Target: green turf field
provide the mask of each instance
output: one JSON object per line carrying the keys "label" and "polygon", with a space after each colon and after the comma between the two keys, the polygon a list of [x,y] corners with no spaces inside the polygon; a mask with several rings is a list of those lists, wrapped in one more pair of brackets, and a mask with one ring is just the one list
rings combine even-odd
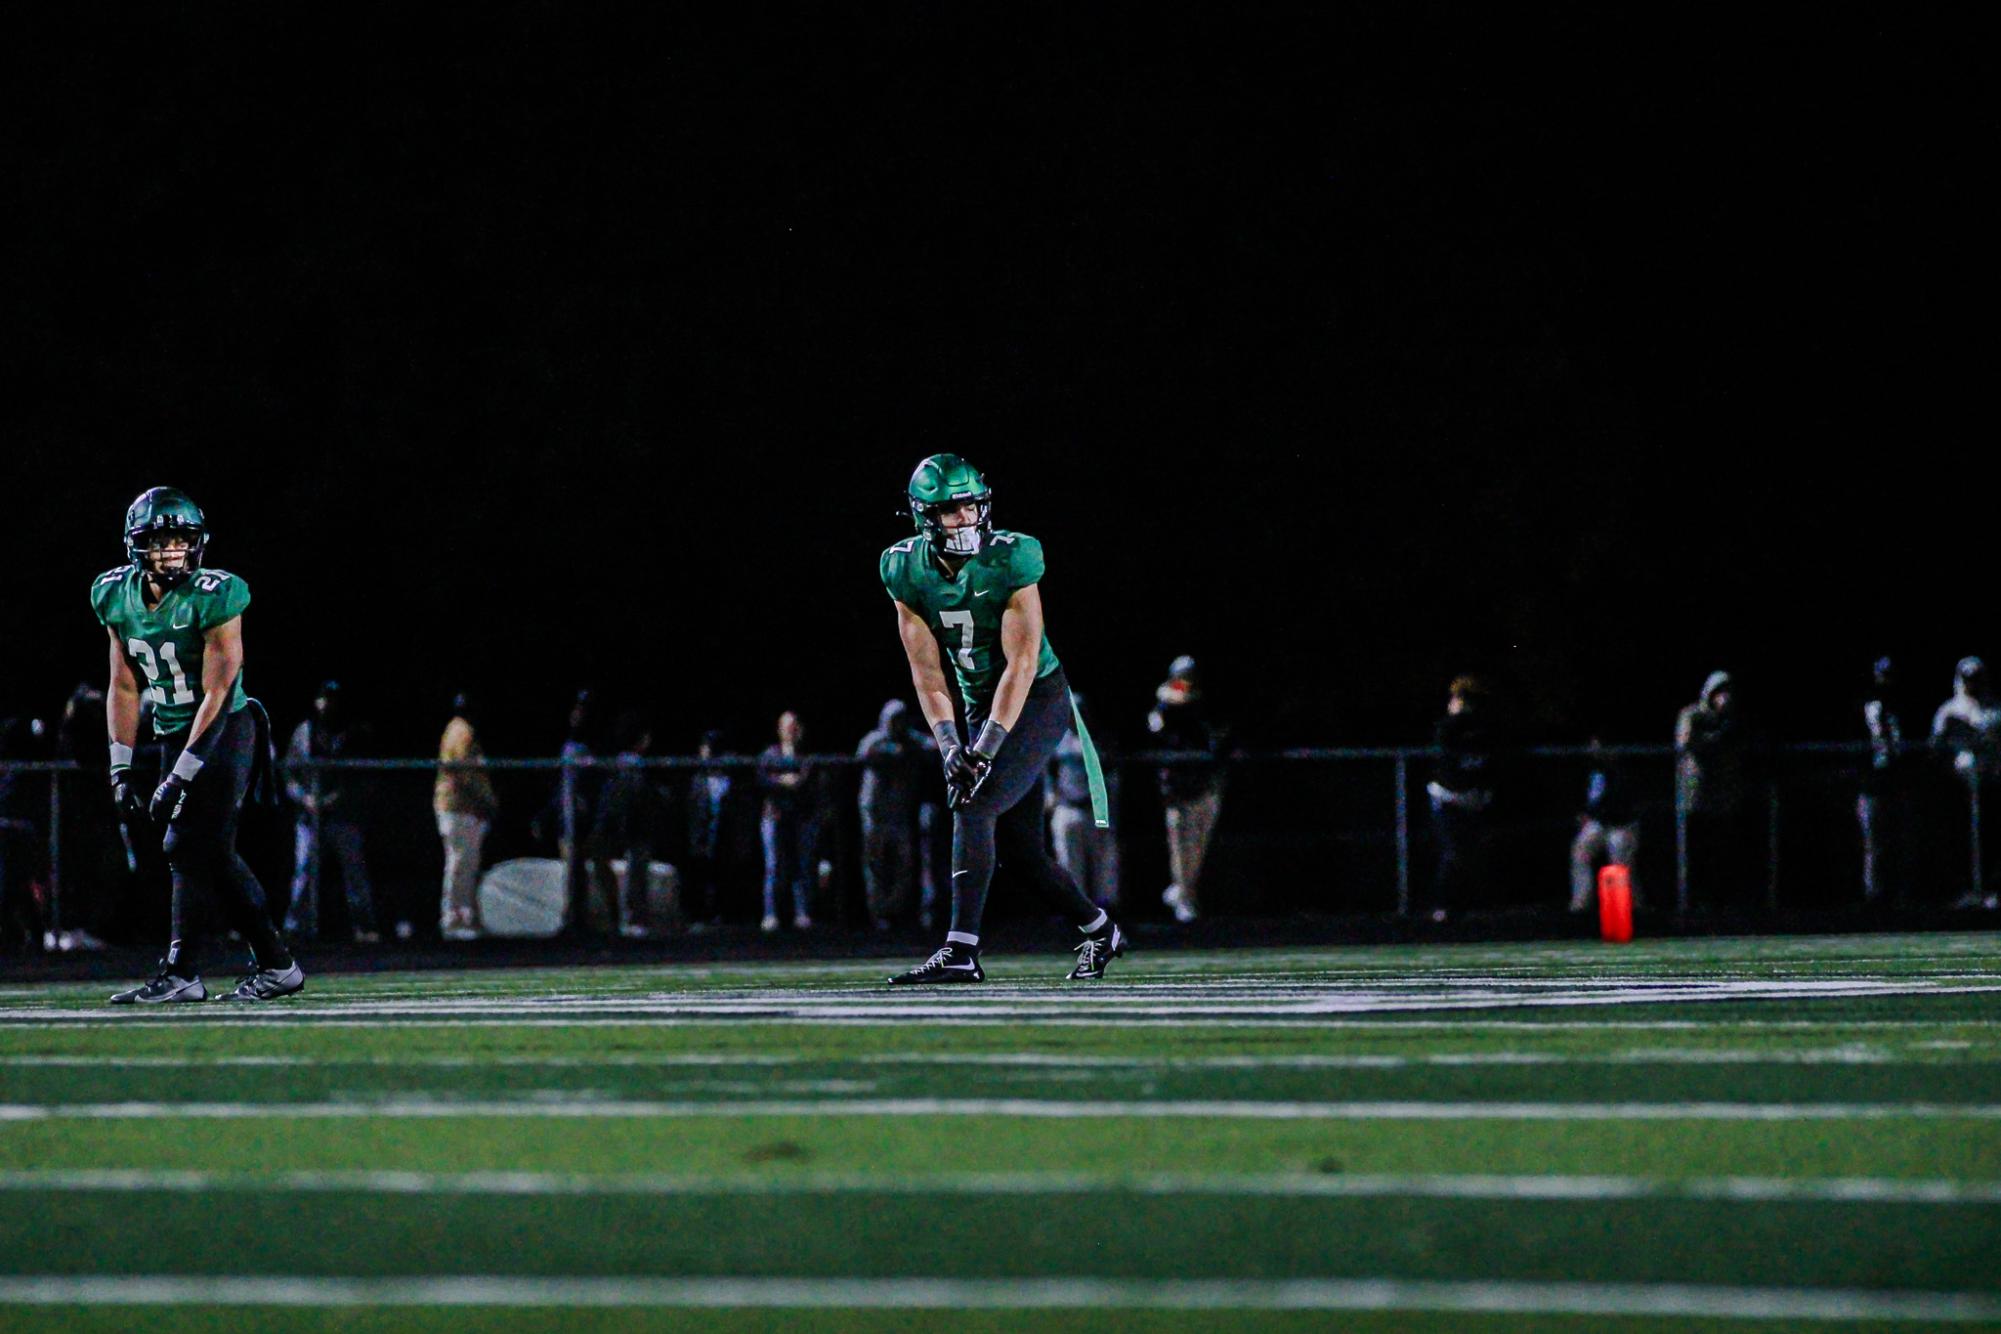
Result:
{"label": "green turf field", "polygon": [[252,1317],[289,1330],[910,1329],[1133,1329],[1592,1330],[2001,1328],[2001,936],[1931,936],[1134,955],[1099,985],[1063,983],[1068,956],[991,956],[986,986],[890,993],[873,963],[314,977],[303,997],[242,1010],[217,1004],[138,1012],[102,1005],[108,986],[0,986],[0,1329],[194,1330]]}

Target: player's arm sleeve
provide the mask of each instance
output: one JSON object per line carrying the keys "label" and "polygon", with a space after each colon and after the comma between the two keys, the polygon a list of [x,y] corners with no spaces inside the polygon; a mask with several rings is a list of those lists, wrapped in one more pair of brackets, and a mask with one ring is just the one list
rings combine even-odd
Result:
{"label": "player's arm sleeve", "polygon": [[238,617],[247,609],[251,600],[250,590],[242,579],[232,575],[222,581],[215,593],[205,601],[202,613],[201,629],[211,629]]}
{"label": "player's arm sleeve", "polygon": [[1011,591],[1039,583],[1044,576],[1045,562],[1042,546],[1038,539],[1023,536],[1017,538],[1011,547],[1007,587]]}
{"label": "player's arm sleeve", "polygon": [[892,600],[905,602],[902,554],[894,547],[883,552],[879,562],[879,577],[885,591]]}
{"label": "player's arm sleeve", "polygon": [[90,595],[93,613],[100,624],[110,627],[110,609],[119,584],[106,574],[93,582]]}

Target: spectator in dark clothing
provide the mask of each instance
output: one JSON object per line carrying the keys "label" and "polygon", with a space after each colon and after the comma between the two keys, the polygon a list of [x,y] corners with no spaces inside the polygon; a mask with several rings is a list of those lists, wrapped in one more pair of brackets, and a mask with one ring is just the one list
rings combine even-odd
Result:
{"label": "spectator in dark clothing", "polygon": [[952,822],[942,802],[943,786],[937,779],[939,760],[936,742],[928,731],[920,736],[921,763],[930,776],[919,788],[917,857],[919,878],[919,923],[927,932],[935,927],[940,903],[949,905],[952,849]]}
{"label": "spectator in dark clothing", "polygon": [[[45,775],[23,773],[0,767],[0,928],[9,944],[26,953],[41,953],[45,945],[40,873],[46,864],[45,842],[35,815],[46,808]],[[47,758],[47,727],[42,719],[12,718],[0,723],[0,760],[33,761]]]}
{"label": "spectator in dark clothing", "polygon": [[294,851],[295,867],[284,930],[293,939],[313,939],[318,931],[318,892],[327,869],[325,854],[330,849],[345,893],[350,929],[357,944],[379,942],[371,881],[366,867],[364,827],[348,774],[336,769],[320,770],[316,788],[313,779],[313,761],[356,758],[366,753],[366,729],[350,723],[340,683],[329,680],[320,686],[309,716],[295,727],[284,757],[284,781],[287,794],[297,808]]}
{"label": "spectator in dark clothing", "polygon": [[1181,923],[1191,922],[1200,914],[1200,877],[1220,810],[1221,780],[1215,758],[1219,738],[1210,721],[1194,657],[1183,655],[1171,662],[1167,680],[1157,688],[1155,706],[1146,720],[1152,744],[1161,750],[1200,753],[1210,758],[1164,765],[1156,773],[1166,820],[1171,881],[1161,897]]}
{"label": "spectator in dark clothing", "polygon": [[778,893],[780,884],[790,885],[795,930],[811,929],[810,896],[816,870],[819,805],[814,786],[817,776],[799,749],[805,732],[797,714],[787,711],[777,721],[777,741],[760,755],[757,784],[764,800],[760,828],[764,852],[763,915],[760,928],[767,933],[779,930]]}
{"label": "spectator in dark clothing", "polygon": [[1578,815],[1578,831],[1571,848],[1571,912],[1589,911],[1595,900],[1595,878],[1598,867],[1605,864],[1623,865],[1631,872],[1639,847],[1639,825],[1624,771],[1616,756],[1606,752],[1597,736],[1589,740],[1589,764],[1583,806]]}
{"label": "spectator in dark clothing", "polygon": [[[600,795],[586,847],[595,899],[603,908],[602,926],[628,938],[642,938],[667,925],[650,921],[651,867],[657,851],[664,846],[668,813],[667,804],[642,764],[652,745],[651,729],[640,715],[629,713],[620,718],[616,730],[617,754],[611,776]],[[626,874],[621,881],[610,862],[621,857],[626,861]],[[592,926],[599,925],[588,910],[579,916]]]}
{"label": "spectator in dark clothing", "polygon": [[1862,845],[1862,884],[1865,903],[1881,901],[1887,881],[1902,886],[1908,824],[1904,756],[1905,736],[1901,713],[1895,701],[1894,664],[1884,656],[1873,663],[1871,687],[1860,709],[1871,752],[1861,774],[1856,807]]}
{"label": "spectator in dark clothing", "polygon": [[1490,860],[1495,738],[1488,719],[1488,689],[1478,677],[1460,676],[1450,683],[1445,715],[1435,724],[1434,743],[1440,752],[1432,779],[1427,785],[1437,846],[1430,917],[1435,922],[1444,922],[1450,909],[1468,902],[1476,889],[1484,883]]}
{"label": "spectator in dark clothing", "polygon": [[558,758],[562,764],[555,788],[548,802],[531,822],[531,832],[538,841],[553,842],[565,867],[566,883],[572,896],[582,897],[587,870],[584,864],[582,845],[593,826],[593,814],[604,780],[603,771],[590,763],[596,756],[590,739],[596,717],[592,691],[580,688],[573,697]]}
{"label": "spectator in dark clothing", "polygon": [[[692,931],[703,931],[721,922],[722,882],[728,873],[731,817],[737,783],[731,770],[718,766],[693,769],[688,778],[684,811],[687,823],[683,879],[684,914]],[[725,736],[720,729],[705,731],[697,747],[697,758],[706,761],[725,753]]]}
{"label": "spectator in dark clothing", "polygon": [[1690,895],[1713,905],[1749,904],[1761,880],[1763,823],[1759,800],[1762,790],[1761,748],[1741,715],[1730,673],[1717,670],[1705,680],[1699,699],[1681,711],[1676,721],[1677,804],[1686,824],[1686,870]]}
{"label": "spectator in dark clothing", "polygon": [[1972,881],[1965,893],[1954,902],[1953,907],[1993,909],[2001,905],[2001,897],[1990,891],[1985,849],[1984,822],[1988,815],[1983,798],[1992,790],[1994,777],[2001,774],[2001,710],[1992,696],[1984,660],[1967,656],[1956,665],[1953,695],[1935,713],[1931,735],[1933,746],[1950,757],[1955,774],[1964,787],[1971,817]]}
{"label": "spectator in dark clothing", "polygon": [[920,733],[908,724],[908,707],[902,700],[889,700],[881,709],[877,727],[862,738],[855,753],[862,766],[858,802],[863,844],[864,887],[868,910],[876,928],[885,930],[911,915],[916,907],[915,862],[918,797],[934,763],[927,756]]}
{"label": "spectator in dark clothing", "polygon": [[104,792],[107,779],[107,729],[104,692],[89,683],[80,683],[66,701],[56,732],[55,758],[77,763],[84,772],[57,777],[62,786],[62,817],[63,881],[58,949],[102,949],[108,923],[139,927],[138,912],[120,913],[106,887],[127,883],[133,860],[132,847],[121,842],[125,829],[114,817],[114,808],[101,800],[84,799]]}

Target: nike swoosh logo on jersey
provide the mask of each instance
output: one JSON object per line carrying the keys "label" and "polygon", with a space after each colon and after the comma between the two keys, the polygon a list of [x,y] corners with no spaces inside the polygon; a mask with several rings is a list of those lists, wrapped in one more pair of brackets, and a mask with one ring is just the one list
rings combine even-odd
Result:
{"label": "nike swoosh logo on jersey", "polygon": [[171,628],[179,630],[184,629],[191,628],[192,624],[192,614],[190,610],[184,620],[179,616],[175,616],[171,622]]}
{"label": "nike swoosh logo on jersey", "polygon": [[986,596],[991,590],[977,590],[972,595],[975,599]]}

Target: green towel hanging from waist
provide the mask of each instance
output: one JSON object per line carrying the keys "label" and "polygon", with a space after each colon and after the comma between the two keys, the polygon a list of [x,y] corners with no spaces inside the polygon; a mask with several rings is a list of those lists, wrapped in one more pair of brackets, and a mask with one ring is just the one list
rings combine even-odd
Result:
{"label": "green towel hanging from waist", "polygon": [[1073,693],[1071,700],[1074,727],[1080,743],[1090,795],[1094,823],[1097,828],[1105,829],[1110,827],[1108,794],[1099,754],[1082,717]]}

